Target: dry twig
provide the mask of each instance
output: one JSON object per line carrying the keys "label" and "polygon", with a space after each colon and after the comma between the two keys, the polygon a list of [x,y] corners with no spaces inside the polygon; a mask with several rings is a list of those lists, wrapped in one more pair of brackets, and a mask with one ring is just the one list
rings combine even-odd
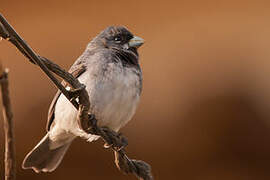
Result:
{"label": "dry twig", "polygon": [[16,178],[16,163],[15,154],[14,141],[13,122],[12,117],[13,119],[13,115],[11,107],[11,103],[9,95],[9,89],[8,74],[8,70],[3,68],[3,67],[0,60],[0,80],[2,99],[3,107],[3,111],[4,123],[3,121],[4,126],[5,142],[5,158],[4,163],[5,161],[5,180],[15,180]]}
{"label": "dry twig", "polygon": [[[125,173],[132,173],[140,179],[147,180],[152,180],[151,168],[148,164],[143,161],[129,159],[125,152],[124,148],[127,144],[127,139],[115,132],[107,128],[103,127],[98,127],[96,121],[94,114],[89,114],[88,112],[90,105],[88,94],[85,89],[85,86],[81,83],[69,73],[60,67],[49,60],[38,55],[30,48],[27,44],[16,32],[10,25],[4,17],[0,13],[0,36],[9,41],[18,48],[17,49],[33,63],[39,66],[53,82],[57,87],[71,102],[77,109],[79,111],[78,116],[78,122],[81,128],[88,133],[89,133],[101,136],[105,143],[107,147],[111,147],[114,151],[115,155],[115,162],[118,168]],[[65,89],[63,85],[57,80],[51,72],[52,72],[61,77],[65,81],[70,84],[73,90],[69,91]],[[76,98],[80,99],[78,104]]]}

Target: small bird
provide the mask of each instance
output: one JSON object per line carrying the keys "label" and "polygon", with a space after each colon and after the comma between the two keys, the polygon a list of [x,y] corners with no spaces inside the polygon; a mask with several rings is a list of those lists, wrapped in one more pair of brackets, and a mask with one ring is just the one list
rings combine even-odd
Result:
{"label": "small bird", "polygon": [[[139,56],[137,50],[144,42],[142,38],[135,36],[126,28],[122,26],[110,26],[104,30],[99,34],[87,45],[86,49],[70,68],[69,72],[82,83],[86,86],[86,90],[89,94],[90,108],[89,113],[94,114],[97,120],[97,125],[101,127],[107,127],[117,132],[122,127],[132,118],[134,114],[139,101],[142,88],[142,74],[139,62]],[[49,172],[53,171],[58,167],[71,143],[77,137],[83,138],[90,142],[97,140],[99,136],[87,133],[80,129],[77,119],[78,111],[59,90],[53,100],[49,109],[47,125],[47,133],[39,143],[34,147],[32,151],[27,154],[23,162],[22,166],[25,170],[31,168],[36,172]],[[67,85],[66,89],[71,89]]]}

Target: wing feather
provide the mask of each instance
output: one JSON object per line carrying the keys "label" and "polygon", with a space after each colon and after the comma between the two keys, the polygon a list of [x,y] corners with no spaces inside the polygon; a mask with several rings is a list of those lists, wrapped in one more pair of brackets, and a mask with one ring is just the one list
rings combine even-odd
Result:
{"label": "wing feather", "polygon": [[[58,90],[53,99],[49,108],[48,115],[47,123],[46,127],[47,131],[49,131],[51,126],[52,126],[54,119],[55,115],[54,114],[56,103],[61,94],[61,92],[62,91]],[[77,78],[86,71],[86,67],[84,62],[83,64],[83,61],[78,61],[80,62],[76,63],[70,68],[69,73],[70,73],[76,78]],[[67,84],[67,83],[63,81],[62,83],[66,88]]]}

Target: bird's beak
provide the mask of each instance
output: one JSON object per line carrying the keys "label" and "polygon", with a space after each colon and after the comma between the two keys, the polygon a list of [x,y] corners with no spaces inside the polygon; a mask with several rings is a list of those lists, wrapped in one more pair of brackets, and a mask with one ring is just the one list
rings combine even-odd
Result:
{"label": "bird's beak", "polygon": [[144,42],[145,41],[141,38],[137,36],[135,36],[131,39],[130,39],[128,43],[129,47],[132,47],[137,48],[141,46]]}

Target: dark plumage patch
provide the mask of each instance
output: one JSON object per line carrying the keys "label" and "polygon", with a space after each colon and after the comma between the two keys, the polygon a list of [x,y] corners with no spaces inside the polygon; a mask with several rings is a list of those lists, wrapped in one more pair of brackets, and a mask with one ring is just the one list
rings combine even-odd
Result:
{"label": "dark plumage patch", "polygon": [[133,34],[126,29],[125,27],[121,26],[111,26],[107,28],[101,33],[103,37],[107,39],[108,40],[112,40],[112,41],[116,39],[114,38],[120,38],[123,43],[124,41],[124,43],[129,41],[129,40],[133,38]]}
{"label": "dark plumage patch", "polygon": [[138,55],[137,48],[132,48],[128,47],[128,43],[134,36],[133,34],[124,27],[122,26],[110,26],[103,31],[92,41],[92,45],[95,46],[100,49],[101,48],[105,48],[110,50],[115,59],[115,63],[121,61],[123,65],[123,66],[127,67],[134,66],[138,66]]}
{"label": "dark plumage patch", "polygon": [[119,50],[115,49],[113,52],[114,57],[116,60],[120,60],[123,66],[126,67],[135,66],[137,67],[139,65],[138,60],[138,55],[131,51],[127,51]]}

